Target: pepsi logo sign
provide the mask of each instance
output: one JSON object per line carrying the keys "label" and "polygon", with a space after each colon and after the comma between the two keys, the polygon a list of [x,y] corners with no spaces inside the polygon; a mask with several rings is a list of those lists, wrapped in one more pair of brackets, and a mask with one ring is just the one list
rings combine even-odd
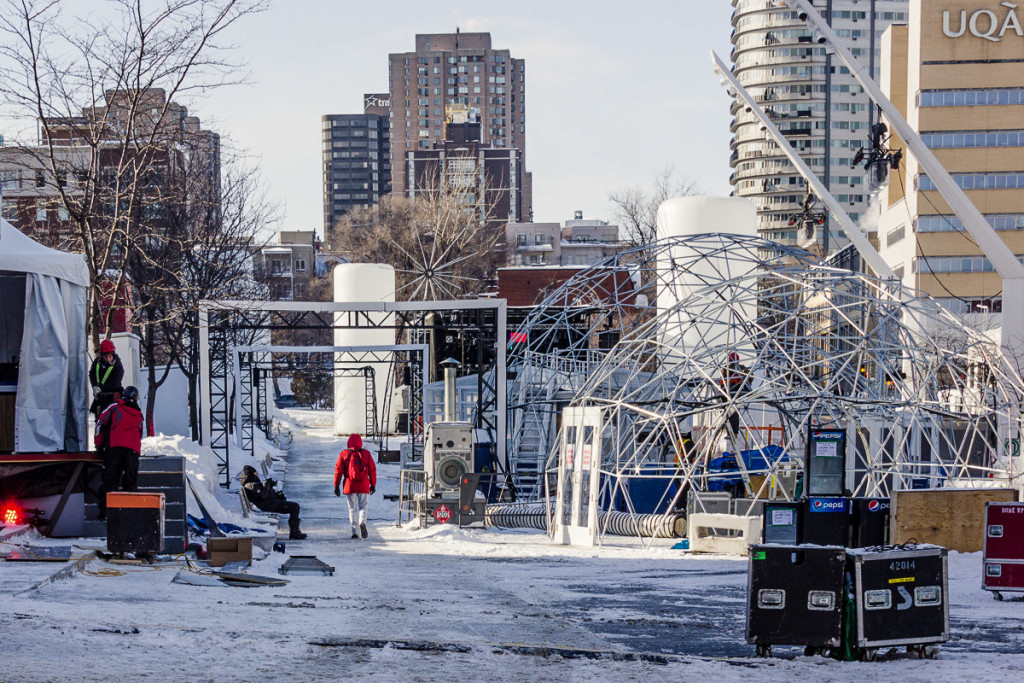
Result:
{"label": "pepsi logo sign", "polygon": [[878,510],[880,507],[879,501],[875,500],[871,500],[868,505],[868,510],[873,512]]}
{"label": "pepsi logo sign", "polygon": [[816,512],[842,512],[846,510],[846,500],[841,498],[831,499],[816,498],[811,500],[811,511]]}

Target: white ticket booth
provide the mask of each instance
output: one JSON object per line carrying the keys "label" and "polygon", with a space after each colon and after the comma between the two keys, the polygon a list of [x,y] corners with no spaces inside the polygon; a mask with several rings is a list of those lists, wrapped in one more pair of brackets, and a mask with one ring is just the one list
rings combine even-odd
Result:
{"label": "white ticket booth", "polygon": [[596,545],[598,527],[598,496],[600,485],[601,445],[601,427],[602,407],[568,407],[563,410],[559,449],[558,479],[553,538],[557,543],[586,546]]}

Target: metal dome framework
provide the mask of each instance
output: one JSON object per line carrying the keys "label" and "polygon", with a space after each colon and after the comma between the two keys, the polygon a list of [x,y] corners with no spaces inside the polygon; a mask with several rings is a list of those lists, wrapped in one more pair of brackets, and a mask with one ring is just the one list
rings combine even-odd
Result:
{"label": "metal dome framework", "polygon": [[866,275],[824,266],[806,252],[753,237],[716,234],[662,240],[650,246],[621,253],[577,274],[539,305],[517,332],[528,341],[510,354],[510,455],[523,491],[538,499],[554,495],[553,476],[531,480],[529,475],[558,469],[557,417],[564,405],[601,407],[601,504],[640,513],[629,490],[639,479],[662,480],[654,511],[666,514],[682,502],[685,491],[731,490],[744,499],[792,498],[794,491],[781,483],[800,468],[809,428],[845,428],[848,444],[847,486],[854,495],[888,495],[891,490],[995,480],[1020,487],[1021,461],[1001,454],[999,429],[1009,421],[1019,377],[1008,377],[997,347],[931,301]]}

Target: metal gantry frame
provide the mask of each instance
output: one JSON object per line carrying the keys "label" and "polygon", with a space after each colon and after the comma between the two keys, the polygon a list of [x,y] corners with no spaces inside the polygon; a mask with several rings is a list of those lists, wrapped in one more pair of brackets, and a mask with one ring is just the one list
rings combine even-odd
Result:
{"label": "metal gantry frame", "polygon": [[[489,432],[495,441],[499,462],[506,463],[506,302],[498,298],[460,301],[374,302],[292,302],[233,300],[200,302],[199,323],[201,414],[201,441],[216,453],[223,485],[231,483],[228,468],[229,437],[236,400],[232,394],[238,391],[232,378],[232,336],[240,330],[303,329],[357,329],[390,328],[399,333],[421,328],[423,313],[438,312],[495,310],[495,332],[493,343],[493,367],[479,373],[480,390],[477,397],[476,426]],[[485,335],[478,335],[477,347],[487,343]],[[477,351],[483,369],[483,348]]]}
{"label": "metal gantry frame", "polygon": [[[273,370],[272,354],[322,354],[331,356],[326,361],[335,377],[339,371],[337,364],[351,364],[359,366],[376,363],[404,363],[418,368],[418,372],[410,373],[410,427],[416,422],[415,418],[423,415],[425,379],[427,375],[429,346],[425,344],[398,344],[392,345],[356,346],[243,345],[233,348],[234,365],[232,369],[233,381],[236,388],[234,409],[237,444],[252,454],[254,446],[252,437],[255,429],[260,427],[269,438],[269,397],[258,380],[261,373]],[[410,430],[414,445],[419,441],[419,452],[422,453],[422,435]],[[360,367],[352,370],[362,375],[373,368]]]}
{"label": "metal gantry frame", "polygon": [[[825,265],[804,251],[748,236],[716,234],[664,239],[581,271],[546,299],[516,332],[516,338],[530,340],[511,353],[511,461],[532,457],[517,438],[531,425],[531,415],[546,417],[547,443],[541,473],[549,483],[559,458],[558,414],[565,407],[596,407],[602,410],[602,500],[638,513],[630,488],[638,480],[660,480],[659,515],[685,502],[685,493],[728,489],[747,501],[792,497],[795,491],[777,484],[800,469],[808,427],[840,426],[848,431],[847,487],[856,495],[880,495],[916,485],[1020,485],[1024,482],[1024,461],[1009,456],[993,436],[1014,406],[998,344],[974,331],[920,292],[893,291],[893,282]],[[630,272],[628,282],[611,288],[610,271]]]}

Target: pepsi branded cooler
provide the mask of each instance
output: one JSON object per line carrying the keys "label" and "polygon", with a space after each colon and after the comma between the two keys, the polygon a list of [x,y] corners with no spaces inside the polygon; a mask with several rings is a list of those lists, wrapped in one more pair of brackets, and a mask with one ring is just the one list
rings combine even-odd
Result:
{"label": "pepsi branded cooler", "polygon": [[850,547],[859,548],[884,545],[888,543],[890,516],[890,502],[888,498],[853,498],[851,502],[851,540]]}
{"label": "pepsi branded cooler", "polygon": [[903,645],[927,645],[945,642],[948,638],[949,625],[947,569],[947,550],[935,545],[919,545],[908,549],[848,549],[847,554],[847,571],[855,604],[855,630],[851,635],[855,646],[865,649]]}
{"label": "pepsi branded cooler", "polygon": [[993,591],[996,598],[1001,598],[1003,592],[1024,592],[1024,503],[1006,503],[988,502],[985,509],[985,534],[983,542],[983,568],[982,589]]}
{"label": "pepsi branded cooler", "polygon": [[794,545],[799,545],[801,541],[800,520],[804,506],[799,502],[765,502],[762,520],[762,538],[765,544]]}
{"label": "pepsi branded cooler", "polygon": [[755,544],[749,547],[748,592],[746,634],[747,642],[758,645],[758,655],[768,654],[772,645],[792,645],[817,648],[836,647],[842,642],[843,589],[845,553],[842,547],[820,547]]}
{"label": "pepsi branded cooler", "polygon": [[810,497],[803,501],[804,507],[801,522],[800,542],[806,544],[847,546],[849,542],[850,518],[850,500],[842,497]]}

